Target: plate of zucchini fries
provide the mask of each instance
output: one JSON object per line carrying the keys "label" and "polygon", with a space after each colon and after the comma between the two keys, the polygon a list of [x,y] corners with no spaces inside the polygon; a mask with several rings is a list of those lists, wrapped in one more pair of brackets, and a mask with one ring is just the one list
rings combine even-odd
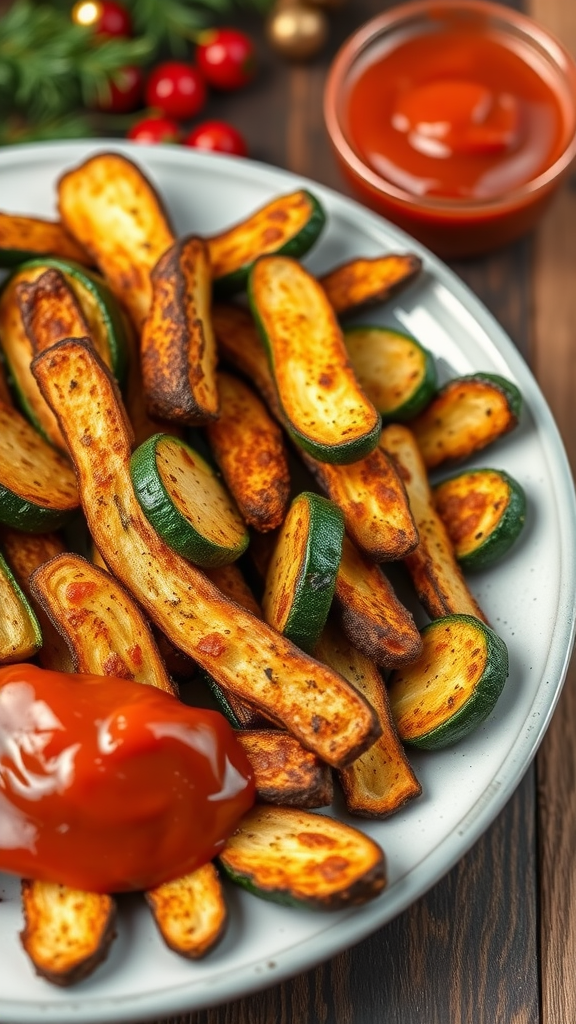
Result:
{"label": "plate of zucchini fries", "polygon": [[0,154],[0,665],[29,661],[49,670],[129,678],[226,715],[252,767],[258,799],[213,863],[142,894],[99,894],[0,873],[0,1017],[4,1023],[119,1021],[165,1016],[221,1003],[303,971],[362,939],[407,907],[457,862],[500,812],[532,759],[558,699],[574,640],[576,499],[564,449],[547,405],[524,361],[490,314],[442,263],[397,228],[326,188],[265,165],[166,147],[100,142],[21,146]]}

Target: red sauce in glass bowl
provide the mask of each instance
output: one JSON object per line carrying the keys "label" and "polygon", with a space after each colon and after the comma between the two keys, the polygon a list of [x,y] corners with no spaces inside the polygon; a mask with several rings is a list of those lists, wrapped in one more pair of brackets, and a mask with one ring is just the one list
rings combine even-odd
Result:
{"label": "red sauce in glass bowl", "polygon": [[350,83],[345,115],[352,143],[369,166],[391,182],[416,195],[482,199],[497,197],[530,181],[552,164],[561,151],[563,128],[562,109],[553,87],[499,34],[454,27],[407,39],[389,52],[374,56]]}
{"label": "red sauce in glass bowl", "polygon": [[538,218],[576,152],[576,66],[568,53],[545,29],[512,9],[482,0],[412,0],[380,15],[354,33],[334,59],[324,96],[326,124],[342,169],[367,204],[383,213],[443,256],[470,255],[500,246],[528,230]]}

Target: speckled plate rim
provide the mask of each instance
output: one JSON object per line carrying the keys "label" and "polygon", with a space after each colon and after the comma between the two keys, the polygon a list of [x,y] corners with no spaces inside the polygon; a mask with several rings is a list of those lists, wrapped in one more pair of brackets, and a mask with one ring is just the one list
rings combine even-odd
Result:
{"label": "speckled plate rim", "polygon": [[169,147],[138,147],[112,139],[86,142],[45,143],[16,147],[0,152],[0,170],[26,161],[41,166],[44,160],[61,160],[63,169],[98,151],[119,151],[137,160],[139,154],[159,166],[193,168],[196,164],[215,173],[285,192],[304,186],[352,216],[359,228],[388,247],[391,239],[421,256],[427,271],[451,293],[477,323],[506,362],[519,385],[534,419],[542,431],[542,442],[554,474],[557,514],[564,553],[571,555],[562,559],[558,591],[557,621],[542,679],[550,684],[539,687],[530,712],[490,784],[452,832],[408,874],[387,890],[386,904],[374,902],[348,913],[331,925],[329,917],[320,944],[316,936],[273,956],[275,962],[260,961],[205,978],[138,996],[106,998],[85,997],[71,989],[69,1002],[49,1006],[41,1000],[3,1001],[0,988],[0,1019],[3,1024],[35,1024],[40,1021],[85,1024],[147,1020],[218,1005],[237,999],[309,969],[356,944],[406,909],[450,870],[488,828],[510,798],[533,759],[556,707],[567,671],[575,636],[576,576],[572,563],[576,545],[576,499],[570,469],[561,436],[538,384],[515,346],[488,310],[446,265],[403,231],[353,201],[313,181],[261,163]]}

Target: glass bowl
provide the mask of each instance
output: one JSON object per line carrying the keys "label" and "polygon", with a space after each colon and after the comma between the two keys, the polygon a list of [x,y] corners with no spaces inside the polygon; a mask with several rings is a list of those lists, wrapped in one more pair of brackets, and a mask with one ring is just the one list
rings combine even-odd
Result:
{"label": "glass bowl", "polygon": [[[389,218],[443,257],[473,256],[503,246],[530,230],[539,218],[569,168],[576,153],[576,64],[565,48],[545,29],[527,17],[507,7],[482,0],[413,0],[389,10],[366,23],[348,39],[337,54],[330,68],[324,96],[324,115],[331,142],[342,171],[366,205]],[[562,131],[551,164],[534,178],[508,192],[488,198],[448,198],[410,193],[383,177],[365,161],[353,144],[347,121],[347,103],[351,85],[361,68],[386,47],[393,47],[409,36],[438,31],[443,19],[452,26],[459,21],[491,32],[521,55],[525,62],[535,67],[554,93],[561,113]]]}

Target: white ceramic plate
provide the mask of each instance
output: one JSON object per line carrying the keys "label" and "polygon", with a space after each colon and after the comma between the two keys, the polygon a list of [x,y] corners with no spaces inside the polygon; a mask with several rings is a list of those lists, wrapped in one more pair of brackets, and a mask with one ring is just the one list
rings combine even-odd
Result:
{"label": "white ceramic plate", "polygon": [[103,147],[128,152],[152,178],[164,198],[179,232],[211,233],[238,220],[271,197],[307,184],[320,198],[329,213],[329,226],[306,263],[315,271],[324,271],[348,257],[409,249],[423,255],[425,271],[417,283],[386,306],[370,312],[369,320],[400,324],[436,354],[444,377],[481,370],[503,374],[519,385],[526,403],[520,428],[477,458],[476,464],[506,468],[526,489],[529,511],[523,537],[502,565],[470,579],[471,588],[510,650],[511,674],[494,713],[474,735],[449,750],[411,758],[425,794],[405,811],[382,823],[355,822],[384,846],[389,864],[389,888],[379,899],[365,907],[331,915],[280,908],[228,887],[232,923],[222,944],[203,961],[191,964],[164,948],[142,899],[135,895],[122,900],[118,936],[105,963],[91,977],[71,990],[58,990],[34,975],[17,938],[22,926],[17,881],[0,875],[0,1019],[4,1023],[119,1021],[160,1017],[221,1003],[303,971],[362,939],[416,900],[468,850],[504,806],[532,759],[557,701],[572,647],[575,599],[575,501],[571,477],[561,440],[542,395],[519,353],[484,307],[443,264],[390,224],[327,189],[267,166],[175,148],[147,148],[100,142],[51,144],[4,150],[0,155],[0,206],[3,210],[52,216],[54,209],[54,182],[61,172]]}

